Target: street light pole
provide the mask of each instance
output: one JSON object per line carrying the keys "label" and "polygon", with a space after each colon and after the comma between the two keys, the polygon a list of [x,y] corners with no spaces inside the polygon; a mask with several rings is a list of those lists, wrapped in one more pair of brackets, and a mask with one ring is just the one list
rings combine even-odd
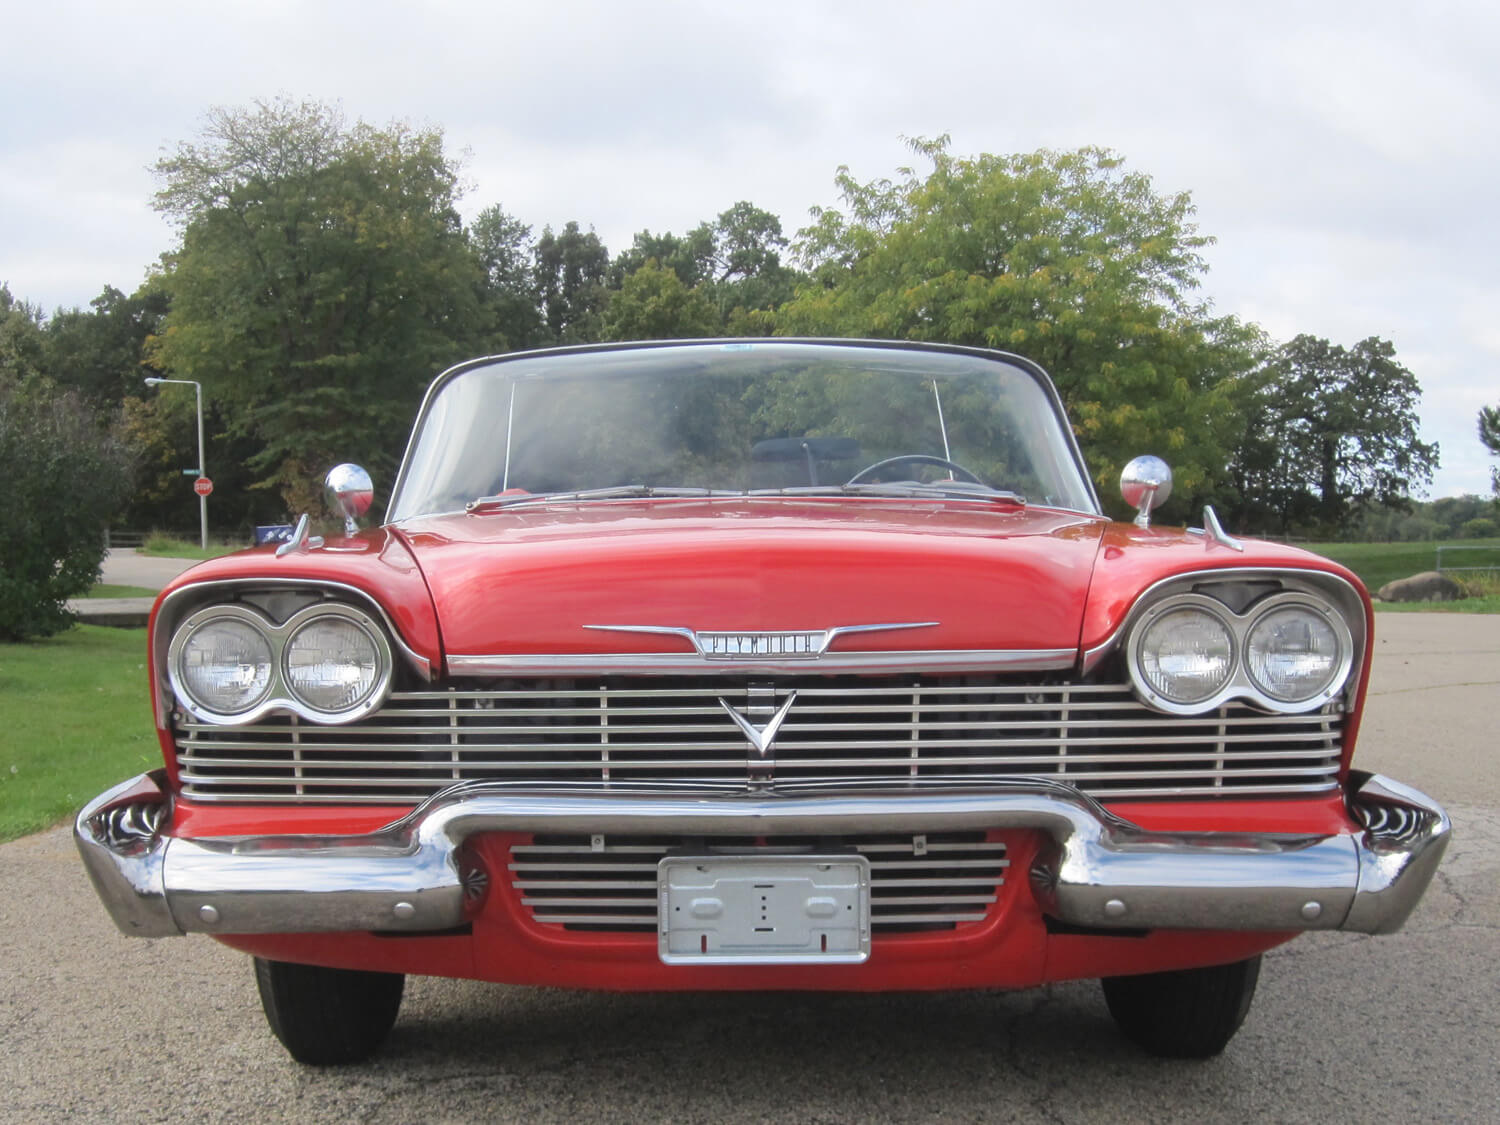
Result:
{"label": "street light pole", "polygon": [[[149,377],[144,379],[145,384],[153,387],[166,384],[192,385],[195,389],[197,414],[198,467],[197,472],[199,477],[206,477],[204,457],[204,429],[201,385],[198,381]],[[203,550],[207,551],[208,527],[206,508],[207,496],[200,493],[200,545]]]}

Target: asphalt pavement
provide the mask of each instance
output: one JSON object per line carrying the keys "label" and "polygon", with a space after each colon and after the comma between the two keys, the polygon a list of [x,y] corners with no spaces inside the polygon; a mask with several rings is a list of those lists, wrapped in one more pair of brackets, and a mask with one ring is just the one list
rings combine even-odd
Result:
{"label": "asphalt pavement", "polygon": [[291,1062],[264,1026],[247,959],[201,936],[146,941],[120,936],[94,897],[64,827],[0,846],[7,891],[0,904],[0,1119],[12,1121],[743,1121],[1317,1122],[1352,1119],[1485,1122],[1500,1119],[1500,781],[1494,718],[1500,697],[1500,617],[1381,614],[1368,711],[1357,762],[1423,789],[1446,804],[1456,824],[1454,841],[1430,893],[1401,933],[1390,936],[1308,934],[1268,955],[1250,1018],[1222,1057],[1202,1063],[1154,1061],[1117,1038],[1096,985],[1086,981],[1021,993],[858,995],[754,994],[612,995],[413,978],[396,1030],[376,1060],[350,1069],[314,1070]]}

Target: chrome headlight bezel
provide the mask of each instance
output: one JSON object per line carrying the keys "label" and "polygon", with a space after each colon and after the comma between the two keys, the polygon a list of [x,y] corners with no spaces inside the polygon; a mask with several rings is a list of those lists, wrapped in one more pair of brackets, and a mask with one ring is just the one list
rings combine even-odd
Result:
{"label": "chrome headlight bezel", "polygon": [[[1240,660],[1242,641],[1233,625],[1225,606],[1211,598],[1196,594],[1184,594],[1157,603],[1141,615],[1131,630],[1127,644],[1129,673],[1136,691],[1153,706],[1176,713],[1197,713],[1214,705],[1212,701],[1222,699],[1233,684]],[[1223,629],[1229,641],[1229,667],[1223,681],[1215,691],[1197,700],[1185,702],[1172,699],[1156,689],[1144,667],[1147,636],[1153,626],[1170,616],[1183,612],[1190,612],[1209,618]]]}
{"label": "chrome headlight bezel", "polygon": [[[1137,613],[1126,634],[1125,657],[1130,680],[1139,698],[1152,708],[1169,714],[1196,715],[1208,713],[1234,700],[1244,701],[1273,714],[1296,714],[1312,712],[1323,707],[1344,693],[1355,664],[1356,646],[1352,630],[1343,614],[1332,602],[1309,592],[1284,590],[1259,599],[1240,613],[1214,598],[1198,593],[1167,594]],[[1221,689],[1201,701],[1185,704],[1167,699],[1154,689],[1141,669],[1141,647],[1148,627],[1167,614],[1188,607],[1214,615],[1229,630],[1233,647],[1233,669]],[[1270,694],[1252,677],[1246,659],[1250,634],[1267,616],[1293,606],[1317,614],[1332,630],[1339,648],[1333,672],[1318,691],[1299,699],[1283,699]]]}
{"label": "chrome headlight bezel", "polygon": [[[1304,594],[1283,594],[1267,599],[1255,607],[1246,627],[1242,661],[1246,677],[1256,688],[1265,707],[1276,703],[1289,710],[1304,711],[1322,706],[1341,692],[1352,670],[1354,645],[1351,631],[1342,615],[1326,603]],[[1290,608],[1302,609],[1321,619],[1332,631],[1338,649],[1332,672],[1317,691],[1298,699],[1288,699],[1277,695],[1260,683],[1249,666],[1250,638],[1255,630],[1274,614]]]}
{"label": "chrome headlight bezel", "polygon": [[[169,682],[179,705],[197,720],[218,725],[245,725],[273,712],[288,712],[315,723],[336,725],[356,721],[380,707],[389,693],[394,667],[391,644],[385,631],[372,616],[355,607],[339,603],[325,602],[304,607],[279,624],[245,604],[227,603],[206,605],[190,613],[177,625],[168,649],[167,669]],[[271,685],[257,704],[243,711],[227,713],[205,706],[187,690],[182,661],[188,640],[201,628],[222,618],[245,622],[262,634],[271,651]],[[354,705],[333,711],[313,707],[297,696],[287,674],[287,649],[290,639],[307,624],[324,616],[338,618],[356,625],[371,641],[375,650],[377,666],[371,689]]]}

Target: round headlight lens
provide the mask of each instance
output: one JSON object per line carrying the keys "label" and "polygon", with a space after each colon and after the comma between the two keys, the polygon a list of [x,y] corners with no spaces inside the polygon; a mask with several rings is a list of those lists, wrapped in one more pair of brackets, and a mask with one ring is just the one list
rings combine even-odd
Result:
{"label": "round headlight lens", "polygon": [[315,618],[299,628],[288,641],[285,654],[285,673],[288,687],[302,703],[318,711],[333,713],[346,711],[366,701],[379,683],[381,676],[380,650],[367,630],[350,619],[330,615]]}
{"label": "round headlight lens", "polygon": [[247,621],[228,617],[211,619],[194,629],[182,646],[178,661],[182,687],[193,703],[208,712],[230,715],[246,711],[262,700],[269,690],[272,678],[272,657],[270,643],[264,634]]}
{"label": "round headlight lens", "polygon": [[1338,633],[1323,616],[1306,607],[1290,606],[1269,611],[1253,625],[1247,638],[1246,663],[1248,674],[1259,689],[1279,702],[1298,703],[1313,700],[1327,691],[1341,668],[1343,655]]}
{"label": "round headlight lens", "polygon": [[1172,704],[1191,705],[1205,701],[1220,691],[1229,681],[1234,669],[1234,642],[1228,626],[1216,615],[1195,607],[1182,607],[1166,612],[1146,626],[1136,651],[1139,674],[1145,686]]}

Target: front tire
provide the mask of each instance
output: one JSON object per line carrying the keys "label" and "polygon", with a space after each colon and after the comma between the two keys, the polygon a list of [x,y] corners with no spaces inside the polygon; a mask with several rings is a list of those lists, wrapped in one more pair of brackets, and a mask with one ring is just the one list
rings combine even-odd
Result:
{"label": "front tire", "polygon": [[346,1064],[366,1060],[379,1048],[396,1020],[404,988],[404,975],[329,968],[255,958],[255,976],[263,1008],[272,1032],[296,1061],[317,1066]]}
{"label": "front tire", "polygon": [[1246,960],[1222,966],[1140,975],[1104,978],[1101,982],[1110,1013],[1123,1035],[1154,1056],[1203,1060],[1220,1053],[1240,1028],[1253,999],[1262,960],[1259,955]]}

